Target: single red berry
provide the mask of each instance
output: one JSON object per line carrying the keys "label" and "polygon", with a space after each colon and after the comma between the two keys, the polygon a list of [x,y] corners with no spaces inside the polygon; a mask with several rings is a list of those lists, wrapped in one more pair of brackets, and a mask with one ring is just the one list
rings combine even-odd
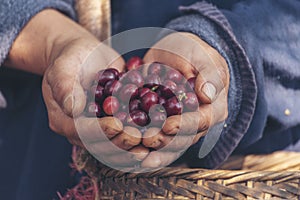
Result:
{"label": "single red berry", "polygon": [[180,115],[182,112],[183,107],[182,102],[178,101],[177,97],[175,96],[167,100],[165,104],[164,105],[165,110],[166,108],[167,116],[177,115]]}
{"label": "single red berry", "polygon": [[145,87],[152,89],[153,87],[161,85],[161,80],[159,76],[155,74],[152,74],[148,76],[145,78]]}
{"label": "single red berry", "polygon": [[196,77],[192,77],[187,80],[188,86],[187,87],[188,91],[192,91],[195,90],[195,85]]}
{"label": "single red berry", "polygon": [[129,111],[130,113],[135,110],[139,110],[140,108],[140,100],[136,99],[134,99],[130,101],[129,105],[128,109],[129,107]]}
{"label": "single red berry", "polygon": [[152,62],[149,66],[148,70],[148,74],[154,74],[159,76],[163,76],[165,72],[165,68],[161,63],[155,62],[153,64]]}
{"label": "single red berry", "polygon": [[94,102],[91,102],[87,104],[86,111],[88,117],[93,117],[100,116],[101,114],[101,107],[99,106],[100,105]]}
{"label": "single red berry", "polygon": [[141,98],[147,93],[152,91],[148,88],[139,88],[138,90],[139,94],[139,98]]}
{"label": "single red berry", "polygon": [[112,68],[107,68],[109,69],[102,70],[98,72],[97,77],[98,82],[101,86],[105,86],[106,83],[111,80],[116,80],[120,77],[118,77],[119,72],[116,69]]}
{"label": "single red berry", "polygon": [[119,110],[119,106],[120,106],[119,102],[117,98],[113,96],[108,96],[110,97],[107,97],[104,101],[102,106],[104,111],[107,115],[112,115],[118,111]]}
{"label": "single red berry", "polygon": [[121,82],[117,80],[110,80],[112,81],[108,81],[105,86],[104,88],[104,92],[106,96],[117,95],[118,95],[119,92],[122,86]]}
{"label": "single red berry", "polygon": [[143,96],[141,100],[141,107],[145,112],[149,112],[150,107],[158,103],[158,97],[157,93],[153,92],[149,92]]}
{"label": "single red berry", "polygon": [[139,126],[143,126],[142,127],[147,125],[149,123],[149,119],[148,115],[144,112],[140,110],[136,110],[132,112],[131,111],[130,116],[131,118],[134,123]]}
{"label": "single red berry", "polygon": [[199,106],[198,98],[197,98],[196,94],[192,92],[188,92],[187,94],[186,92],[186,96],[183,101],[184,107],[185,110],[188,111],[193,112],[191,111],[196,111]]}
{"label": "single red berry", "polygon": [[126,66],[127,71],[130,71],[131,70],[140,68],[143,64],[143,60],[139,57],[137,56],[133,56],[135,57],[132,57],[127,61]]}
{"label": "single red berry", "polygon": [[178,84],[180,84],[182,82],[183,78],[182,74],[178,71],[174,69],[169,69],[166,75],[166,80],[170,80]]}

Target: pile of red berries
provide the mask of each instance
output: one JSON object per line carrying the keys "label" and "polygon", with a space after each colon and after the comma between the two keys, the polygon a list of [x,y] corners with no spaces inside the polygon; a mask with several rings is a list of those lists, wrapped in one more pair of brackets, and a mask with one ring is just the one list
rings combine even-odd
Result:
{"label": "pile of red berries", "polygon": [[179,115],[184,112],[189,112],[196,111],[199,106],[198,99],[194,91],[195,81],[195,77],[186,80],[181,73],[160,63],[153,63],[146,67],[139,57],[133,57],[126,63],[126,68],[127,72],[123,72],[119,73],[116,69],[112,68],[105,69],[98,72],[97,77],[94,84],[89,92],[89,102],[87,105],[86,112],[88,116],[97,117],[113,116],[119,119],[125,125],[136,127],[157,127],[161,128],[167,117],[174,115]]}

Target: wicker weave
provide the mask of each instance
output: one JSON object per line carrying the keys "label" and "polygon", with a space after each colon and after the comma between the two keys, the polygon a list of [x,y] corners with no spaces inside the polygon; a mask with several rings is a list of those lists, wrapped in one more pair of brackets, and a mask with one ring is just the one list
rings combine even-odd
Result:
{"label": "wicker weave", "polygon": [[[141,173],[125,173],[104,167],[92,172],[94,177],[98,177],[98,181],[101,199],[114,199],[119,200],[126,199],[131,200],[136,199],[140,200],[169,199],[255,199],[300,199],[300,154],[289,152],[279,152],[269,155],[252,155],[245,157],[233,157],[226,163],[222,166],[222,170],[193,169],[185,168],[166,168],[155,172]],[[223,170],[226,168],[232,169],[239,165],[248,170]]]}

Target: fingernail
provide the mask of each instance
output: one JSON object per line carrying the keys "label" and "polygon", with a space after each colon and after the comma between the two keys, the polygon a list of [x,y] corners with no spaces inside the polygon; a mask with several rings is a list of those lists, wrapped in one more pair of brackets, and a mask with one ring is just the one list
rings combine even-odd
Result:
{"label": "fingernail", "polygon": [[209,101],[213,101],[215,99],[216,95],[216,89],[214,85],[211,83],[207,82],[203,85],[202,90],[202,92],[211,100]]}

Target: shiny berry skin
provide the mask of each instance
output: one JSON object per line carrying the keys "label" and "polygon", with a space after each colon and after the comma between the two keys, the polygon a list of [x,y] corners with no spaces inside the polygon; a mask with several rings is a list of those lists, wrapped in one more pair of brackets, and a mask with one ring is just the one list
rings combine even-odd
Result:
{"label": "shiny berry skin", "polygon": [[143,111],[148,112],[149,112],[149,109],[154,105],[158,103],[158,97],[157,93],[153,92],[148,92],[148,93],[144,95],[141,99],[141,107]]}
{"label": "shiny berry skin", "polygon": [[132,71],[127,72],[123,79],[121,80],[126,83],[131,83],[137,86],[138,87],[139,87],[143,86],[144,82],[144,79],[142,75],[139,71],[135,70],[130,70]]}
{"label": "shiny berry skin", "polygon": [[188,87],[187,85],[187,89],[190,91],[195,90],[195,85],[196,77],[192,77],[188,79],[187,82],[189,85]]}
{"label": "shiny berry skin", "polygon": [[148,88],[142,87],[144,88],[139,88],[138,90],[139,94],[139,98],[143,97],[146,93],[150,92],[152,91]]}
{"label": "shiny berry skin", "polygon": [[166,75],[166,80],[170,80],[178,84],[180,84],[182,82],[183,78],[182,74],[178,71],[173,69],[172,69],[168,70],[168,71]]}
{"label": "shiny berry skin", "polygon": [[176,94],[184,94],[186,91],[186,89],[184,85],[180,84],[181,85],[177,85],[176,92]]}
{"label": "shiny berry skin", "polygon": [[165,104],[164,103],[164,107],[167,113],[167,116],[178,115],[180,115],[182,113],[183,107],[182,102],[178,101],[177,97],[175,96],[167,100]]}
{"label": "shiny berry skin", "polygon": [[97,76],[98,78],[97,77],[98,82],[101,86],[105,86],[106,83],[111,80],[116,80],[120,77],[118,77],[119,72],[116,69],[112,68],[107,68],[109,69],[102,70],[98,72]]}
{"label": "shiny berry skin", "polygon": [[120,105],[118,100],[117,98],[113,96],[108,96],[110,97],[107,97],[104,101],[102,106],[104,111],[107,115],[112,115],[116,113],[119,109]]}
{"label": "shiny berry skin", "polygon": [[144,112],[140,110],[136,110],[132,112],[131,111],[130,116],[131,118],[134,123],[139,126],[143,126],[142,127],[147,125],[149,123],[149,119],[148,115]]}
{"label": "shiny berry skin", "polygon": [[120,110],[126,112],[128,112],[128,106],[125,104],[121,103],[120,106]]}
{"label": "shiny berry skin", "polygon": [[165,121],[167,117],[167,114],[164,112],[154,111],[156,112],[153,112],[149,113],[150,121],[151,119],[150,125],[153,126],[161,128]]}
{"label": "shiny berry skin", "polygon": [[165,98],[161,96],[159,96],[158,104],[162,105],[166,102],[166,98]]}
{"label": "shiny berry skin", "polygon": [[104,97],[104,88],[102,86],[98,85],[93,85],[90,90],[91,96],[93,98],[95,98],[95,101],[100,102],[104,99],[105,95]]}
{"label": "shiny berry skin", "polygon": [[151,89],[152,88],[156,86],[162,85],[161,84],[161,80],[159,76],[155,74],[151,74],[153,75],[148,75],[145,79],[145,87],[147,87]]}
{"label": "shiny berry skin", "polygon": [[161,85],[159,89],[160,91],[159,90],[159,95],[165,97],[165,98],[169,98],[173,96],[175,96],[175,94],[177,87],[176,83],[170,80],[165,80],[167,81],[164,81],[162,85]]}
{"label": "shiny berry skin", "polygon": [[108,81],[105,86],[104,89],[104,93],[106,96],[117,95],[118,95],[119,92],[122,86],[121,82],[117,80],[110,80],[112,81]]}
{"label": "shiny berry skin", "polygon": [[187,94],[186,92],[186,96],[183,101],[184,109],[187,111],[191,111],[189,112],[196,111],[199,106],[198,98],[197,98],[196,94],[192,92],[188,92]]}
{"label": "shiny berry skin", "polygon": [[129,106],[128,105],[129,111],[130,113],[135,110],[139,110],[140,108],[140,100],[136,99],[134,99],[130,101]]}
{"label": "shiny berry skin", "polygon": [[141,67],[142,64],[143,66],[143,62],[141,58],[137,56],[133,56],[135,57],[132,57],[127,61],[126,66],[127,71],[134,70],[132,69],[137,69]]}
{"label": "shiny berry skin", "polygon": [[155,62],[153,64],[152,62],[149,66],[148,70],[148,74],[154,74],[159,76],[163,76],[165,71],[165,69],[163,65],[159,63]]}
{"label": "shiny berry skin", "polygon": [[126,104],[126,103],[128,104],[130,99],[132,99],[138,96],[138,87],[136,85],[132,84],[127,84],[123,86],[120,91],[118,96],[122,102]]}
{"label": "shiny berry skin", "polygon": [[91,103],[88,103],[86,110],[86,112],[88,117],[93,117],[100,116],[101,114],[101,109],[100,105],[94,102],[89,102]]}
{"label": "shiny berry skin", "polygon": [[127,113],[122,111],[120,112],[119,112],[115,114],[114,113],[114,117],[118,118],[123,124],[126,122],[127,117]]}

